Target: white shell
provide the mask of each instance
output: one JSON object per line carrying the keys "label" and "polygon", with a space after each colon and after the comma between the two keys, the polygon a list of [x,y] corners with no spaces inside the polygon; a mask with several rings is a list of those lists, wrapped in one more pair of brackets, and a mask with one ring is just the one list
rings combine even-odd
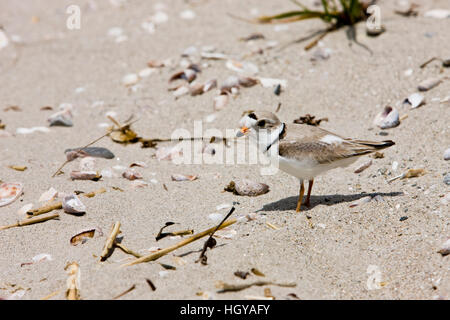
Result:
{"label": "white shell", "polygon": [[376,116],[373,123],[382,129],[392,128],[397,126],[400,124],[399,115],[398,111],[396,109],[389,106],[386,106],[383,111]]}
{"label": "white shell", "polygon": [[157,71],[153,68],[146,68],[142,69],[139,73],[139,77],[144,78],[150,76],[151,74],[156,72]]}
{"label": "white shell", "polygon": [[135,84],[139,81],[139,78],[137,74],[131,73],[133,74],[128,74],[123,77],[122,79],[122,83],[126,86],[131,86]]}
{"label": "white shell", "polygon": [[80,160],[80,164],[79,167],[80,171],[94,171],[96,159],[92,157],[85,157]]}
{"label": "white shell", "polygon": [[160,12],[156,12],[151,18],[152,22],[156,24],[159,24],[167,22],[169,17],[168,16],[165,12],[159,11]]}
{"label": "white shell", "polygon": [[415,94],[412,94],[404,101],[410,104],[413,109],[418,107],[422,105],[424,102],[424,96],[418,93],[413,93]]}
{"label": "white shell", "polygon": [[143,179],[143,178],[142,174],[139,173],[132,169],[125,170],[122,174],[123,177],[129,180]]}
{"label": "white shell", "polygon": [[426,91],[431,89],[435,87],[439,84],[440,84],[442,80],[439,78],[430,78],[423,81],[419,84],[418,89],[420,91]]}
{"label": "white shell", "polygon": [[259,72],[259,68],[254,64],[249,62],[242,62],[234,60],[228,60],[226,63],[226,67],[231,70],[242,73],[251,74],[255,74]]}
{"label": "white shell", "polygon": [[17,134],[30,134],[36,132],[36,131],[39,132],[47,133],[51,130],[45,127],[33,127],[31,128],[17,128],[16,131]]}
{"label": "white shell", "polygon": [[9,42],[9,40],[5,33],[1,30],[0,31],[0,50],[8,46]]}
{"label": "white shell", "polygon": [[426,12],[425,11],[424,17],[431,18],[442,19],[449,18],[450,16],[450,10],[440,9],[434,9]]}
{"label": "white shell", "polygon": [[219,223],[223,220],[224,216],[221,214],[217,213],[213,213],[209,215],[208,214],[208,218],[215,223]]}
{"label": "white shell", "polygon": [[191,10],[185,10],[181,12],[180,13],[180,18],[188,20],[191,20],[195,18],[196,16],[195,12]]}
{"label": "white shell", "polygon": [[182,85],[184,86],[181,86],[174,91],[173,94],[175,97],[179,97],[184,95],[190,92],[190,90],[188,86]]}
{"label": "white shell", "polygon": [[287,86],[287,80],[282,79],[264,78],[258,78],[262,86],[266,88],[272,88],[277,86],[279,84],[284,90]]}
{"label": "white shell", "polygon": [[444,160],[450,160],[450,148],[448,149],[444,152]]}
{"label": "white shell", "polygon": [[86,211],[86,207],[76,195],[70,195],[63,198],[62,205],[63,208],[66,213],[79,214],[85,213]]}
{"label": "white shell", "polygon": [[354,172],[355,173],[360,173],[372,165],[372,160],[369,160],[365,162],[357,168]]}
{"label": "white shell", "polygon": [[227,94],[223,94],[214,98],[214,109],[218,111],[221,110],[227,105],[229,98]]}
{"label": "white shell", "polygon": [[5,206],[15,201],[23,192],[23,185],[20,183],[4,183],[0,185],[0,207]]}
{"label": "white shell", "polygon": [[52,187],[51,188],[43,193],[40,197],[38,201],[39,202],[45,202],[53,200],[57,197],[58,191]]}

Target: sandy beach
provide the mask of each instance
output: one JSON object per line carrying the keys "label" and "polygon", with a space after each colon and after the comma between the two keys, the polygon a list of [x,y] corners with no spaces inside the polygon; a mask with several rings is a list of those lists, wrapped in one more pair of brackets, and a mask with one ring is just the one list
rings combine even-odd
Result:
{"label": "sandy beach", "polygon": [[[113,299],[130,288],[134,288],[118,299],[251,299],[263,296],[266,287],[276,299],[448,299],[450,295],[450,259],[438,252],[450,236],[450,186],[443,182],[450,164],[443,155],[450,146],[450,69],[437,59],[420,69],[421,64],[434,57],[450,59],[450,18],[439,19],[424,15],[432,9],[450,10],[448,0],[416,0],[418,15],[407,17],[394,13],[395,1],[378,1],[385,32],[375,38],[367,36],[365,22],[356,25],[358,43],[348,40],[345,28],[329,34],[315,48],[305,51],[306,42],[287,45],[324,27],[323,21],[310,20],[286,24],[252,24],[231,16],[251,18],[297,9],[291,1],[255,0],[193,1],[5,0],[1,1],[0,24],[9,41],[0,51],[0,123],[6,126],[0,133],[0,182],[23,184],[23,196],[0,209],[0,227],[28,218],[20,209],[31,203],[33,210],[46,204],[38,199],[52,187],[61,195],[103,189],[107,191],[90,198],[79,195],[87,213],[79,216],[56,210],[60,218],[0,231],[0,298],[32,299],[66,299],[68,273],[65,267],[72,262],[79,264],[79,293],[81,300]],[[92,146],[108,148],[114,155],[113,159],[95,158],[94,170],[104,174],[99,181],[71,180],[70,172],[79,169],[81,158],[69,162],[56,177],[51,177],[66,160],[65,149],[82,147],[105,134],[113,124],[108,115],[123,124],[136,120],[130,128],[145,139],[170,138],[175,129],[186,129],[194,136],[194,121],[201,121],[203,133],[209,129],[236,130],[245,110],[278,110],[277,115],[286,124],[307,114],[329,119],[320,123],[320,127],[345,137],[379,141],[394,140],[396,145],[382,151],[384,157],[363,156],[350,166],[333,170],[315,179],[310,208],[295,213],[299,186],[297,179],[281,171],[274,175],[261,175],[259,165],[239,164],[178,164],[160,158],[157,151],[177,144],[161,142],[154,148],[141,148],[141,143],[120,144],[106,136]],[[236,223],[218,232],[216,247],[207,250],[207,266],[197,262],[206,238],[191,243],[152,262],[122,267],[136,258],[116,248],[103,263],[99,258],[114,222],[121,222],[120,243],[143,256],[173,245],[190,236],[169,236],[157,241],[155,237],[166,222],[176,222],[163,231],[194,230],[195,234],[217,225],[217,217],[224,217],[234,203]],[[285,80],[280,95],[260,84],[239,90],[220,111],[214,108],[214,99],[226,78],[236,75]],[[168,81],[173,74],[186,68],[192,62],[201,68],[195,83],[216,79],[219,87],[199,95],[174,96],[172,89],[185,80]],[[223,191],[229,182],[247,179],[267,184],[271,191],[253,198]],[[424,80],[435,77],[443,79],[436,87],[421,93],[426,103],[415,109],[404,102]],[[380,129],[372,121],[388,105],[397,109],[402,120],[396,128]],[[259,281],[296,284],[293,288],[274,285],[252,286],[242,291],[219,293],[218,283],[245,284]],[[49,126],[48,118],[70,103],[72,127]],[[75,4],[81,9],[81,28],[68,30],[66,8]],[[132,182],[121,175],[135,162],[144,162],[146,167],[132,167],[144,177]],[[75,234],[95,228],[95,236],[75,246],[69,242]],[[239,73],[226,66],[229,59],[250,64],[250,73]],[[411,169],[425,169],[424,176],[387,181]],[[172,181],[173,174],[196,175],[195,181]],[[201,56],[202,52],[221,53],[226,59],[209,59]],[[353,171],[370,159],[373,163],[359,174]],[[265,38],[243,42],[246,36],[261,33]],[[34,127],[45,127],[47,132],[20,133]],[[324,58],[312,59],[319,48],[330,55]],[[149,61],[163,61],[163,67],[148,68]],[[245,280],[235,276],[235,271],[250,272]],[[32,262],[40,254],[47,254],[48,259]],[[25,171],[14,170],[9,166],[27,166]],[[124,85],[126,75],[137,75]],[[152,290],[145,279],[151,280],[157,290]],[[251,273],[255,267],[264,277]],[[313,0],[303,2],[314,7]]]}

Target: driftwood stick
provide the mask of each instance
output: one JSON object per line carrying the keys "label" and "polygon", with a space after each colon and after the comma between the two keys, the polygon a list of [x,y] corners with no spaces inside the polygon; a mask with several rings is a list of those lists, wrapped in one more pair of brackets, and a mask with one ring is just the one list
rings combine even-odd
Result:
{"label": "driftwood stick", "polygon": [[134,257],[138,258],[142,257],[142,255],[135,252],[126,247],[122,244],[118,242],[114,242],[114,246],[118,247],[120,249],[124,252],[131,255],[136,256]]}
{"label": "driftwood stick", "polygon": [[27,211],[27,214],[29,218],[43,214],[50,212],[54,210],[62,209],[62,202],[60,201],[55,201],[57,202],[52,202],[37,209]]}
{"label": "driftwood stick", "polygon": [[[171,252],[192,242],[202,238],[208,235],[212,232],[214,232],[217,227],[214,227],[194,235],[174,245],[156,252],[149,255],[144,256],[129,263],[122,265],[123,267],[156,260],[161,257]],[[219,229],[221,229],[233,224],[238,220],[232,219],[222,224]]]}
{"label": "driftwood stick", "polygon": [[52,214],[52,215],[41,217],[33,218],[29,219],[29,218],[19,221],[16,223],[11,225],[3,226],[0,227],[0,231],[3,230],[5,230],[11,228],[24,226],[42,222],[52,219],[58,218],[59,216],[59,214]]}
{"label": "driftwood stick", "polygon": [[220,290],[216,293],[234,292],[243,290],[249,288],[253,286],[258,286],[273,285],[283,287],[296,287],[296,283],[278,283],[270,281],[257,281],[252,283],[244,284],[237,284],[237,285],[220,282],[218,286]]}
{"label": "driftwood stick", "polygon": [[114,245],[116,237],[120,232],[120,222],[116,222],[113,226],[111,230],[110,234],[106,242],[102,252],[101,254],[100,261],[105,261],[109,256]]}

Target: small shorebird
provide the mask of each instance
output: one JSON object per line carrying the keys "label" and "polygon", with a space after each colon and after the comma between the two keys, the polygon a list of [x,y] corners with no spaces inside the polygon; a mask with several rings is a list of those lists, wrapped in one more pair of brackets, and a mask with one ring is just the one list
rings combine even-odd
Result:
{"label": "small shorebird", "polygon": [[250,113],[243,117],[240,122],[241,129],[237,133],[238,138],[247,134],[252,142],[257,144],[259,150],[271,158],[276,157],[279,169],[299,179],[300,183],[300,188],[296,211],[300,212],[301,205],[305,190],[304,185],[304,179],[309,181],[307,196],[305,204],[309,208],[311,191],[315,177],[329,170],[340,167],[345,167],[356,161],[359,157],[396,144],[390,140],[379,142],[360,140],[345,138],[315,126],[283,123],[271,112],[260,111]]}

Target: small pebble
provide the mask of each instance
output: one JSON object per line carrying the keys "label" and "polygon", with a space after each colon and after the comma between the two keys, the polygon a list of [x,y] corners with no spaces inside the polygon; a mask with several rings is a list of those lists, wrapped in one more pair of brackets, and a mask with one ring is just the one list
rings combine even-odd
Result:
{"label": "small pebble", "polygon": [[450,148],[448,148],[444,153],[444,160],[450,160]]}
{"label": "small pebble", "polygon": [[450,185],[450,173],[447,173],[444,177],[444,182],[446,185]]}

